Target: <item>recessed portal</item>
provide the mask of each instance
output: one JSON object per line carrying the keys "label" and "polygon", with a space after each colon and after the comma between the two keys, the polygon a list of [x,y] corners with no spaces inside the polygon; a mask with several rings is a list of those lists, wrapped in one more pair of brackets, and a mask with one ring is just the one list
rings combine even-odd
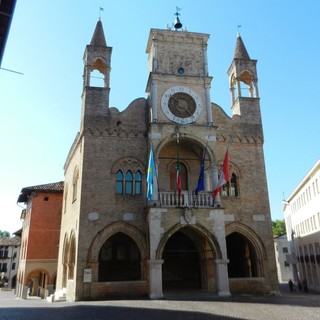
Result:
{"label": "recessed portal", "polygon": [[120,232],[108,238],[101,248],[99,256],[99,281],[132,281],[141,279],[141,258],[139,248],[132,238]]}
{"label": "recessed portal", "polygon": [[200,255],[194,243],[188,236],[181,232],[177,232],[171,236],[165,245],[162,257],[164,261],[162,274],[163,280],[163,286],[164,290],[169,289],[197,289],[201,288],[201,278]]}
{"label": "recessed portal", "polygon": [[226,237],[227,247],[227,253],[229,261],[228,268],[228,272],[229,278],[239,278],[256,277],[258,276],[257,259],[256,253],[254,248],[251,242],[247,238],[236,232],[234,232]]}

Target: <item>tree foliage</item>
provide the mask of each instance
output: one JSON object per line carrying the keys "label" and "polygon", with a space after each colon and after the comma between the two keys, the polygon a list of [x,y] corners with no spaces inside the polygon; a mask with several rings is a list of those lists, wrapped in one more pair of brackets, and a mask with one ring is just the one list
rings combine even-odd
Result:
{"label": "tree foliage", "polygon": [[285,221],[283,220],[274,220],[276,221],[272,221],[272,225],[273,235],[275,236],[279,236],[285,234],[286,234],[286,230]]}
{"label": "tree foliage", "polygon": [[10,232],[6,231],[4,231],[0,230],[0,238],[9,237],[10,237]]}

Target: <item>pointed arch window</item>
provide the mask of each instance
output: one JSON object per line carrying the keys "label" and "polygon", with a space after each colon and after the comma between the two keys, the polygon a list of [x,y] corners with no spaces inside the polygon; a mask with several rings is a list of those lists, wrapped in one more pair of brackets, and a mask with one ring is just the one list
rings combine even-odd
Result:
{"label": "pointed arch window", "polygon": [[119,170],[116,175],[116,193],[118,194],[122,194],[123,192],[123,174],[121,170]]}
{"label": "pointed arch window", "polygon": [[131,170],[128,170],[124,175],[121,170],[119,170],[116,175],[116,193],[119,194],[132,194],[141,195],[142,193],[142,175],[141,171],[138,170],[134,175]]}
{"label": "pointed arch window", "polygon": [[141,194],[142,192],[142,175],[140,171],[137,171],[135,175],[135,194]]}
{"label": "pointed arch window", "polygon": [[126,195],[142,195],[143,191],[145,178],[144,177],[145,174],[143,162],[135,158],[127,157],[126,158],[122,158],[115,162],[111,170],[111,173],[114,178],[115,184],[115,190],[116,194],[121,195],[119,194]]}
{"label": "pointed arch window", "polygon": [[239,191],[237,177],[235,173],[232,173],[230,177],[230,178],[229,182],[222,187],[222,196],[236,197],[239,196]]}
{"label": "pointed arch window", "polygon": [[125,178],[125,193],[128,194],[132,194],[133,192],[133,176],[131,171],[129,171],[131,170],[127,171]]}
{"label": "pointed arch window", "polygon": [[68,191],[68,185],[67,183],[64,189],[64,211],[62,212],[66,213],[67,207]]}
{"label": "pointed arch window", "polygon": [[76,168],[74,172],[73,179],[72,188],[73,186],[72,195],[72,202],[75,202],[77,199],[78,188],[79,172],[78,168]]}

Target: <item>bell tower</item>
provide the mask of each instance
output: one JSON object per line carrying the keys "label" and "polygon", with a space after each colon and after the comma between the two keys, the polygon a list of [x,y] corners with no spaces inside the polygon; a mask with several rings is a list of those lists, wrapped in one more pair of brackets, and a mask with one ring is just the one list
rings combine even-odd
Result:
{"label": "bell tower", "polygon": [[241,116],[242,122],[257,123],[261,124],[260,102],[258,90],[258,82],[256,65],[258,60],[252,60],[249,55],[241,37],[238,32],[236,43],[234,58],[228,71],[232,105],[232,114]]}
{"label": "bell tower", "polygon": [[83,59],[84,63],[83,85],[82,104],[81,131],[86,126],[92,126],[93,124],[97,125],[99,123],[98,119],[102,117],[107,117],[109,113],[110,76],[111,66],[111,60],[112,48],[107,46],[102,24],[100,18],[96,25],[96,27],[90,43],[86,47]]}

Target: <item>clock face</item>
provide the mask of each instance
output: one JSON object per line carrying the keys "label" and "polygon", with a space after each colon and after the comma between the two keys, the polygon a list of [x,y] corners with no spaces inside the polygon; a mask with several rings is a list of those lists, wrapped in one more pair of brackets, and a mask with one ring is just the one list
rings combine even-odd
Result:
{"label": "clock face", "polygon": [[180,118],[187,118],[193,115],[196,109],[196,103],[192,96],[188,94],[181,92],[180,92],[173,94],[170,98],[168,104],[168,106],[171,112],[176,116]]}
{"label": "clock face", "polygon": [[161,106],[164,113],[168,119],[174,122],[182,124],[187,124],[195,122],[199,117],[201,113],[202,109],[202,102],[200,96],[193,90],[189,88],[181,86],[177,86],[169,89],[165,92],[161,100]]}

